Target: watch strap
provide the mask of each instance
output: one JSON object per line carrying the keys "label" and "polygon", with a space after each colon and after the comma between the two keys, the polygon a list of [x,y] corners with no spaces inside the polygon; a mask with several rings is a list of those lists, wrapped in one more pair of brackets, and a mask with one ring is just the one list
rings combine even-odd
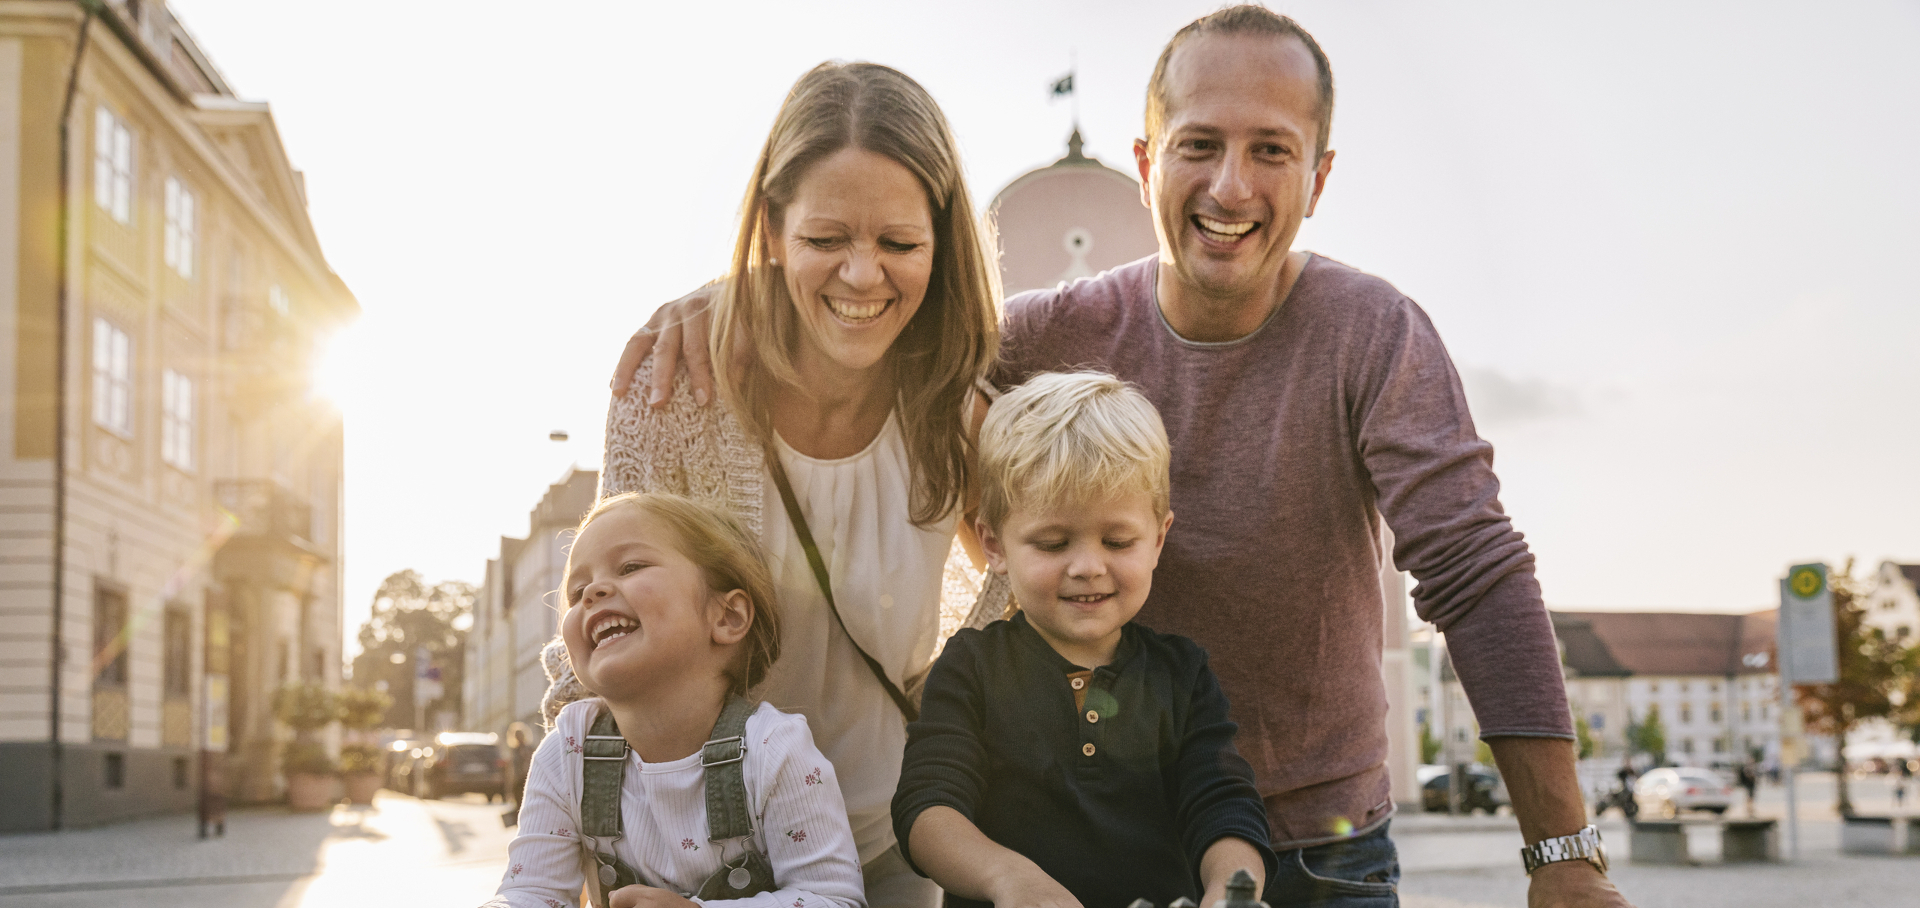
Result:
{"label": "watch strap", "polygon": [[1585,860],[1604,873],[1608,869],[1598,828],[1591,824],[1574,833],[1569,835],[1547,838],[1521,849],[1523,865],[1529,875],[1543,865],[1572,860]]}

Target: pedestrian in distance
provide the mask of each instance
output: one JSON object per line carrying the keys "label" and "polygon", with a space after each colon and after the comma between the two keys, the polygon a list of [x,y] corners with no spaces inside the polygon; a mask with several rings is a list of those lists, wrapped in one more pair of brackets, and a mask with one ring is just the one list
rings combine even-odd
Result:
{"label": "pedestrian in distance", "polygon": [[1104,372],[1040,374],[995,402],[981,433],[982,507],[977,528],[993,572],[1008,579],[1022,610],[985,628],[960,630],[948,643],[925,685],[924,714],[912,725],[892,815],[905,857],[946,891],[948,908],[999,906],[1120,906],[1142,898],[1161,906],[1183,899],[1214,906],[1234,873],[1247,870],[1256,890],[1275,870],[1264,807],[1249,764],[1233,749],[1234,724],[1204,651],[1188,639],[1153,632],[1131,621],[1152,589],[1152,573],[1170,528],[1167,439],[1160,418],[1140,393]]}
{"label": "pedestrian in distance", "polygon": [[561,631],[577,681],[595,696],[567,704],[535,752],[505,875],[490,908],[543,908],[574,903],[584,886],[595,908],[682,908],[719,898],[742,908],[865,908],[860,867],[833,766],[814,745],[805,719],[745,698],[780,657],[779,617],[771,577],[756,541],[730,517],[682,497],[655,493],[612,496],[596,504],[581,521],[563,571]]}
{"label": "pedestrian in distance", "polygon": [[1755,816],[1756,797],[1759,774],[1757,763],[1750,758],[1741,762],[1737,768],[1737,784],[1745,791],[1747,813],[1749,817]]}
{"label": "pedestrian in distance", "polygon": [[[1597,908],[1628,904],[1605,877],[1606,861],[1581,791],[1558,651],[1528,548],[1501,506],[1490,446],[1476,434],[1459,377],[1427,314],[1385,280],[1292,246],[1302,222],[1318,206],[1332,171],[1333,74],[1327,55],[1300,24],[1257,6],[1234,6],[1202,17],[1173,35],[1148,81],[1145,132],[1133,152],[1160,243],[1158,254],[1109,272],[1007,300],[995,384],[1009,388],[1040,372],[1090,365],[1138,385],[1163,416],[1172,446],[1172,504],[1184,517],[1164,548],[1140,623],[1195,640],[1209,651],[1268,808],[1271,839],[1281,864],[1264,897],[1275,907],[1395,904],[1399,862],[1387,831],[1393,808],[1387,764],[1386,695],[1380,671],[1382,523],[1394,530],[1393,563],[1415,575],[1415,610],[1447,634],[1452,660],[1513,799],[1533,903]],[[665,305],[630,343],[615,376],[616,395],[628,388],[639,357],[704,349],[706,293]]]}

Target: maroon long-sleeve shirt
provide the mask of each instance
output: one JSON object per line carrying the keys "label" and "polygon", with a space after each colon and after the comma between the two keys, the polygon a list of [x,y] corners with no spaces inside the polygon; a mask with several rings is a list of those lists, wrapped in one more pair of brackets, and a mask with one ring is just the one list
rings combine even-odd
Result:
{"label": "maroon long-sleeve shirt", "polygon": [[1283,305],[1253,334],[1227,343],[1198,343],[1181,338],[1166,324],[1156,301],[1157,260],[1151,257],[1060,288],[1022,294],[1008,301],[997,381],[1011,386],[1040,371],[1091,366],[1138,384],[1160,411],[1172,444],[1172,505],[1176,518],[1139,621],[1159,631],[1191,637],[1208,649],[1268,807],[1275,850],[1316,844],[1374,828],[1392,813],[1381,666],[1383,607],[1378,579],[1382,514],[1395,533],[1394,563],[1416,576],[1416,611],[1442,629],[1484,735],[1573,737],[1556,646],[1533,570],[1533,557],[1498,501],[1491,446],[1476,435],[1458,376],[1427,315],[1386,281],[1314,255]]}

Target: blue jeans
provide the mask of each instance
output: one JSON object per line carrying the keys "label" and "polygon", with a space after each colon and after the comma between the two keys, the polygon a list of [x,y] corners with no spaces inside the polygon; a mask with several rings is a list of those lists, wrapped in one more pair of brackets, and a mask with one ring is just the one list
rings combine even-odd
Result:
{"label": "blue jeans", "polygon": [[1379,828],[1348,840],[1278,853],[1278,871],[1268,883],[1263,898],[1272,908],[1399,908],[1396,889],[1400,874],[1396,848],[1387,834],[1387,823]]}

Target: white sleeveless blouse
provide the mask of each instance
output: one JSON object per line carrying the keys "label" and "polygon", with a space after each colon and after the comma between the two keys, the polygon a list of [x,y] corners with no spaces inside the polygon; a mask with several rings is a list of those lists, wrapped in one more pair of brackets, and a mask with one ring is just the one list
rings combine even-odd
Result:
{"label": "white sleeveless blouse", "polygon": [[[776,437],[776,449],[827,568],[839,612],[849,631],[901,689],[931,662],[940,633],[942,585],[958,518],[950,515],[929,528],[909,522],[912,476],[898,418],[891,414],[878,437],[865,450],[846,458],[823,460],[801,455]],[[805,714],[815,740],[836,769],[862,863],[872,861],[894,843],[890,810],[906,740],[905,718],[834,621],[774,483],[765,486],[760,535],[778,591],[782,629],[782,655],[754,695],[783,710]]]}

